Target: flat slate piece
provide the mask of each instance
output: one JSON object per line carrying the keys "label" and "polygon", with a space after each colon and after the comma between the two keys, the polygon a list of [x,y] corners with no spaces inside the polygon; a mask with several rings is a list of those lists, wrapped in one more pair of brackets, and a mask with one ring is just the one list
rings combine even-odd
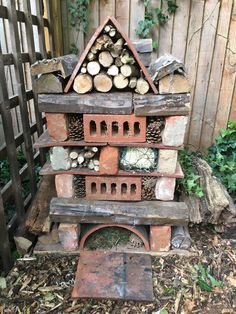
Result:
{"label": "flat slate piece", "polygon": [[93,92],[93,93],[84,94],[80,95],[76,93],[60,94],[40,94],[38,97],[38,101],[39,111],[43,112],[62,113],[73,113],[106,114],[131,114],[133,110],[132,97],[132,93],[130,92],[97,93]]}
{"label": "flat slate piece", "polygon": [[144,95],[134,94],[133,98],[134,112],[136,116],[153,116],[157,115],[160,116],[183,115],[188,115],[190,112],[190,93],[184,94],[172,94],[162,95],[148,94]]}
{"label": "flat slate piece", "polygon": [[112,143],[100,142],[92,143],[94,142],[76,141],[69,140],[63,141],[56,141],[52,139],[49,135],[48,131],[47,130],[39,136],[36,140],[33,146],[37,149],[40,148],[58,146],[62,146],[66,147],[73,146],[73,147],[80,146],[106,146],[107,144],[111,146],[124,147],[148,147],[160,149],[176,150],[180,150],[183,149],[183,146],[168,146],[164,145],[161,143],[145,143],[147,142],[141,143]]}
{"label": "flat slate piece", "polygon": [[[99,176],[102,175],[98,172],[93,171],[95,170],[91,170],[88,168],[72,168],[68,170],[53,170],[52,166],[50,161],[47,161],[41,169],[39,174],[42,175],[49,175],[64,174],[85,175],[95,175]],[[183,178],[184,176],[183,172],[179,163],[177,163],[176,171],[172,174],[166,173],[156,172],[158,171],[150,172],[126,171],[120,170],[118,171],[117,176],[129,176],[136,177],[151,176],[160,177],[179,178]]]}
{"label": "flat slate piece", "polygon": [[151,259],[150,255],[109,252],[98,252],[84,251],[81,252],[78,264],[74,288],[72,292],[72,298],[76,299],[81,298],[103,299],[122,300],[145,301],[149,302],[154,301],[152,276]]}
{"label": "flat slate piece", "polygon": [[[101,143],[96,143],[80,141],[74,141],[70,140],[62,141],[56,141],[52,139],[49,135],[48,130],[45,131],[45,132],[40,135],[33,145],[35,149],[46,147],[51,147],[60,146],[69,147],[74,146],[72,147],[79,146],[105,146],[108,144],[104,142],[105,143],[99,142]],[[181,149],[181,147],[177,148],[180,149]]]}
{"label": "flat slate piece", "polygon": [[76,223],[112,223],[136,225],[184,225],[188,224],[189,220],[189,210],[184,202],[166,201],[150,201],[130,202],[108,201],[94,201],[84,199],[62,198],[52,198],[50,205],[50,218],[53,222]]}

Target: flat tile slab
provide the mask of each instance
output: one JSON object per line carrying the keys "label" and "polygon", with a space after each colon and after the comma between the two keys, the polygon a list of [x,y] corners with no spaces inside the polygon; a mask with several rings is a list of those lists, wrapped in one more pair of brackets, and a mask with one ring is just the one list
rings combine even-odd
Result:
{"label": "flat tile slab", "polygon": [[151,259],[150,255],[110,252],[82,251],[78,263],[74,288],[72,292],[72,298],[76,299],[81,298],[105,299],[120,300],[146,301],[150,302],[154,300],[153,289]]}

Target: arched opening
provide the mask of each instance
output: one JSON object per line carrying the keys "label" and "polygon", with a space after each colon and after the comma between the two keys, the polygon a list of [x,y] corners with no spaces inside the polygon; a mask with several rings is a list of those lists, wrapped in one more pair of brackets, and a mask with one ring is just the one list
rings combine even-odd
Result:
{"label": "arched opening", "polygon": [[[150,249],[148,233],[145,226],[135,226],[119,224],[114,224],[110,223],[112,224],[106,224],[100,225],[102,224],[97,225],[91,224],[92,225],[87,225],[85,230],[82,232],[82,236],[80,242],[80,250],[82,250],[85,248],[85,244],[89,237],[96,232],[102,229],[107,229],[111,227],[122,228],[126,230],[127,231],[128,230],[130,235],[133,233],[141,240],[143,244],[143,248],[147,251],[150,251]],[[97,249],[104,249],[103,245],[105,241],[101,240],[101,246],[96,248]],[[86,249],[93,249],[91,248],[87,248],[86,246]],[[127,235],[127,233],[126,231],[126,235]]]}

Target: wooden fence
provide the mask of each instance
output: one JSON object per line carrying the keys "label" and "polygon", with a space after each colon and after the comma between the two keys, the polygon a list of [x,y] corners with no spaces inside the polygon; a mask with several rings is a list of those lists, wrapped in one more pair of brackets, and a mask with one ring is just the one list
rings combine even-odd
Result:
{"label": "wooden fence", "polygon": [[[30,74],[30,65],[40,59],[47,58],[47,49],[53,53],[53,41],[49,18],[50,14],[50,1],[33,0],[0,0],[0,104],[0,119],[2,130],[1,134],[0,161],[2,167],[1,171],[0,220],[0,257],[5,269],[10,268],[11,260],[10,247],[8,236],[17,225],[23,221],[26,209],[29,205],[32,198],[35,194],[37,189],[37,181],[35,168],[36,163],[41,164],[46,160],[43,151],[36,152],[32,145],[34,141],[43,131],[45,119],[39,112],[37,106],[37,99],[32,90],[32,82]],[[6,222],[6,211],[7,205],[10,200],[13,202],[13,216],[9,223]],[[2,183],[3,172],[9,166],[11,179],[7,182]],[[27,195],[23,194],[24,183],[28,179]],[[18,158],[20,152],[22,152],[24,165],[20,164]]]}
{"label": "wooden fence", "polygon": [[[236,72],[236,0],[177,0],[178,9],[175,15],[172,15],[167,24],[155,29],[152,36],[159,46],[153,55],[153,59],[165,53],[170,53],[183,60],[187,68],[192,89],[192,112],[188,135],[186,142],[203,151],[212,143],[220,128],[226,126],[228,120],[236,120],[236,90],[235,86]],[[91,0],[88,32],[85,37],[83,33],[77,34],[76,30],[70,27],[70,17],[68,11],[68,5],[72,0],[61,0],[62,24],[64,53],[68,53],[74,42],[81,52],[96,28],[107,15],[115,16],[131,39],[137,38],[135,31],[139,20],[144,19],[144,6],[142,0]],[[166,11],[166,1],[152,0],[152,6],[161,7]]]}

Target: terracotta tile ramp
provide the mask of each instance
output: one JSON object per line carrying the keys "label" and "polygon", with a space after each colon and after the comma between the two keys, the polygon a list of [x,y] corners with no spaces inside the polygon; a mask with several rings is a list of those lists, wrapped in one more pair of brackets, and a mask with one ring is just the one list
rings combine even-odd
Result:
{"label": "terracotta tile ramp", "polygon": [[153,301],[153,289],[152,278],[151,257],[148,255],[112,252],[81,251],[80,257],[77,268],[75,283],[72,293],[72,298],[76,299],[81,298],[107,299],[118,300],[149,301]]}

